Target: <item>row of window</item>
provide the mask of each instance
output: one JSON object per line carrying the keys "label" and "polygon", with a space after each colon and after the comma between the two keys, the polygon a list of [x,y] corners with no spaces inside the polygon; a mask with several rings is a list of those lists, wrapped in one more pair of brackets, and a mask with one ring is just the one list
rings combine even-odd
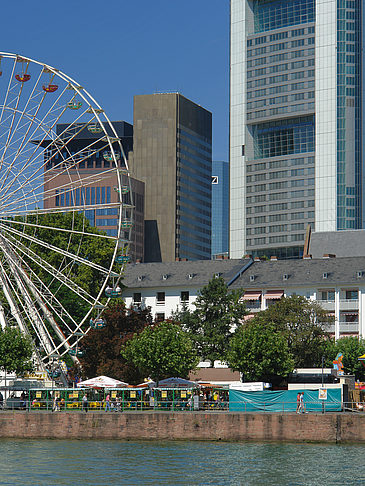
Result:
{"label": "row of window", "polygon": [[[311,89],[315,87],[315,80],[307,80],[309,81],[304,81],[297,83],[293,83],[289,85],[288,84],[281,86],[270,86],[268,94],[274,94],[280,92],[285,92],[289,90],[294,91],[294,90]],[[252,89],[270,84],[274,84],[279,83],[278,76],[274,77],[266,78],[261,78],[250,81],[247,82],[247,90]],[[287,73],[281,76],[283,81],[289,81]],[[284,86],[289,87],[285,90]]]}
{"label": "row of window", "polygon": [[[314,211],[309,211],[307,212],[303,212],[287,213],[275,215],[269,215],[269,221],[272,222],[290,220],[314,219]],[[257,214],[276,211],[287,211],[289,208],[287,203],[277,203],[277,204],[257,206],[247,207],[245,212],[248,214]]]}
{"label": "row of window", "polygon": [[[250,68],[260,66],[267,64],[281,62],[279,61],[289,60],[294,58],[303,57],[313,54],[312,49],[308,49],[310,50],[305,50],[286,52],[273,55],[266,57],[259,57],[255,59],[251,59],[247,60],[247,67]],[[346,52],[356,52],[352,48],[348,48]],[[314,65],[314,58],[312,58],[307,61],[311,61],[310,65]],[[272,68],[273,66],[269,67]]]}
{"label": "row of window", "polygon": [[[298,190],[289,192],[271,193],[267,194],[261,194],[253,196],[247,196],[246,199],[247,204],[259,203],[269,201],[290,199],[297,198],[304,198],[307,192],[307,196],[314,196],[314,189],[309,189],[306,191],[302,190]],[[314,206],[314,200],[308,200],[308,206]],[[355,203],[351,200],[348,205],[355,206]],[[292,205],[298,203],[296,202],[292,202]],[[298,207],[305,207],[303,206],[295,206]]]}
{"label": "row of window", "polygon": [[255,238],[251,239],[246,239],[247,246],[254,246],[277,243],[300,242],[305,240],[305,233],[299,233],[301,234],[282,235],[266,237]]}
{"label": "row of window", "polygon": [[[166,296],[165,292],[156,292],[156,303],[159,304],[165,304]],[[138,292],[137,293],[133,293],[133,304],[141,304],[142,302],[142,294]],[[180,294],[180,301],[183,302],[189,302],[189,291],[181,291]]]}
{"label": "row of window", "polygon": [[[273,214],[260,216],[250,217],[246,218],[246,223],[247,225],[258,224],[263,224],[268,222],[272,223],[277,222],[288,221],[292,218],[290,218],[291,214],[285,213],[281,213],[283,214]],[[314,212],[308,212],[308,214],[312,214],[312,217],[314,217]],[[304,219],[304,217],[303,218],[299,218],[296,217],[291,219]],[[314,223],[311,222],[312,228],[314,224]],[[304,213],[295,213],[298,214],[302,214],[304,215]]]}
{"label": "row of window", "polygon": [[302,179],[272,183],[264,184],[259,184],[252,186],[247,186],[246,189],[247,193],[253,193],[269,191],[282,189],[290,187],[295,187],[314,186],[314,178],[307,179]]}
{"label": "row of window", "polygon": [[247,109],[255,109],[263,107],[267,105],[272,105],[281,104],[309,99],[313,99],[315,96],[315,91],[303,93],[297,93],[290,96],[286,95],[273,98],[259,100],[247,103]]}
{"label": "row of window", "polygon": [[[264,171],[268,169],[276,169],[286,167],[302,165],[309,164],[314,164],[315,160],[314,156],[306,157],[306,158],[302,157],[291,159],[284,159],[266,162],[262,162],[254,164],[247,165],[246,170],[247,172]],[[266,172],[264,175],[266,179]],[[269,178],[271,178],[269,174]],[[258,180],[260,179],[255,179]]]}
{"label": "row of window", "polygon": [[307,168],[299,168],[288,170],[282,170],[274,172],[265,173],[252,175],[246,175],[246,182],[248,183],[257,182],[269,179],[277,179],[290,177],[294,177],[308,175],[314,175],[315,169],[314,167],[309,167]]}
{"label": "row of window", "polygon": [[[288,63],[283,63],[285,64],[275,65],[268,68],[265,67],[247,71],[247,80],[254,77],[265,76],[272,73],[284,71],[289,70],[290,67]],[[294,80],[303,78],[308,77],[314,77],[315,73],[315,70],[311,70],[300,73],[295,72],[285,76],[287,76],[286,80]],[[314,60],[308,60],[311,62],[307,62],[307,66],[314,66]],[[269,85],[270,84],[276,81],[271,81],[277,79],[277,77],[269,77],[270,81]],[[298,69],[300,65],[298,63],[298,67],[291,69]],[[300,67],[304,67],[304,60],[302,66]],[[295,57],[303,57],[299,55]]]}
{"label": "row of window", "polygon": [[[251,120],[263,118],[270,116],[279,115],[289,113],[294,113],[306,111],[313,112],[315,108],[315,102],[309,102],[311,103],[306,103],[291,105],[284,106],[252,112],[247,112],[247,120]],[[313,150],[305,150],[307,149],[299,151],[302,152],[311,151]],[[278,155],[282,155],[280,152]]]}
{"label": "row of window", "polygon": [[56,190],[55,203],[55,207],[74,206],[110,203],[111,201],[111,186],[101,187],[85,187],[79,188],[72,190],[63,190],[65,189]]}
{"label": "row of window", "polygon": [[[284,208],[286,209],[290,207],[292,209],[299,209],[307,207],[311,208],[315,206],[315,200],[309,200],[305,201],[292,201],[289,203],[282,203],[288,206]],[[267,194],[263,195],[263,201],[258,200],[261,196],[252,197],[250,196],[246,197],[246,203],[251,204],[261,202],[265,202],[266,195]],[[279,197],[268,198],[269,201],[277,200],[281,200],[288,199],[287,193],[279,193],[273,195]],[[281,205],[281,203],[275,203],[268,206],[275,208],[279,204]],[[277,209],[272,209],[275,210]]]}
{"label": "row of window", "polygon": [[271,226],[267,226],[251,228],[247,228],[246,230],[246,234],[249,235],[254,235],[270,233],[280,233],[284,232],[286,233],[289,231],[298,231],[306,229],[304,228],[305,224],[303,223],[294,223],[290,225],[286,224],[284,224]]}

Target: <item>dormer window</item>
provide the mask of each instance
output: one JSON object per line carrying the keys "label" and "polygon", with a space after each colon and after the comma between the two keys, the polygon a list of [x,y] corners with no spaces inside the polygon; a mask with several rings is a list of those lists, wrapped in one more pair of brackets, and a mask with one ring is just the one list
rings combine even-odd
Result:
{"label": "dormer window", "polygon": [[255,279],[255,275],[250,275],[250,282],[253,282]]}
{"label": "dormer window", "polygon": [[169,275],[166,274],[162,275],[162,279],[165,280],[169,279],[168,278],[168,276]]}
{"label": "dormer window", "polygon": [[145,276],[141,275],[137,277],[138,282],[139,281],[143,281],[144,277]]}
{"label": "dormer window", "polygon": [[189,275],[188,273],[188,278],[191,279],[193,279],[194,275],[195,274],[191,273]]}
{"label": "dormer window", "polygon": [[327,279],[328,277],[328,273],[326,272],[324,272],[322,277],[324,278],[322,279]]}
{"label": "dormer window", "polygon": [[284,281],[288,280],[289,276],[288,274],[283,274],[283,279]]}

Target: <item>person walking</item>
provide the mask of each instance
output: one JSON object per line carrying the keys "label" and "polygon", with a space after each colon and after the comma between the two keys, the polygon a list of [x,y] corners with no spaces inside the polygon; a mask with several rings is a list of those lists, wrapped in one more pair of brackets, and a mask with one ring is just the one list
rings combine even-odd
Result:
{"label": "person walking", "polygon": [[303,413],[307,413],[306,408],[305,410],[304,396],[304,392],[302,392],[300,396],[300,412]]}
{"label": "person walking", "polygon": [[301,394],[299,391],[297,395],[297,400],[296,413],[300,413],[301,401]]}
{"label": "person walking", "polygon": [[109,411],[107,410],[111,411],[110,400],[110,395],[109,392],[106,396],[105,401],[105,412]]}
{"label": "person walking", "polygon": [[86,414],[88,411],[88,399],[86,393],[85,393],[82,399],[82,407]]}

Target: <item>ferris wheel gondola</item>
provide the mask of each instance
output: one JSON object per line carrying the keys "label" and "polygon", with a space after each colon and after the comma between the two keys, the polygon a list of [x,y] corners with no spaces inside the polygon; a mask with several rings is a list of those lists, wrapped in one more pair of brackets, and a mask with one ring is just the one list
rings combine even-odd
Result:
{"label": "ferris wheel gondola", "polygon": [[[0,57],[2,75],[0,79],[0,289],[0,325],[16,325],[33,339],[37,366],[43,369],[54,356],[71,356],[75,362],[85,351],[78,344],[90,327],[90,322],[103,323],[102,314],[108,300],[115,296],[106,296],[105,289],[112,279],[115,288],[121,276],[120,266],[128,261],[116,259],[123,247],[123,255],[127,257],[131,226],[122,225],[125,220],[131,221],[133,206],[130,193],[127,203],[117,194],[105,190],[116,186],[123,195],[131,190],[127,163],[121,142],[113,126],[102,109],[85,89],[64,73],[50,66],[16,54],[1,52]],[[113,214],[117,224],[113,231],[103,232],[94,228],[99,214]],[[103,157],[104,152],[108,154],[108,164],[98,171],[83,171],[90,161]],[[85,130],[89,132],[86,143],[77,147],[75,143]],[[104,256],[95,254],[100,247],[107,248]],[[80,277],[85,273],[92,279],[92,285]]]}

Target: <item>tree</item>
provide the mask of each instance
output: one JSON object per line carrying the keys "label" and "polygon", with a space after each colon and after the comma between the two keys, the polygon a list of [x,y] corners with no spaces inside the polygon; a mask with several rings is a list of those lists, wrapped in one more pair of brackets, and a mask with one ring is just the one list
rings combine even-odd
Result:
{"label": "tree", "polygon": [[5,371],[9,372],[13,372],[20,375],[28,371],[33,371],[33,364],[31,360],[33,352],[33,348],[31,340],[29,337],[23,335],[19,329],[12,327],[7,327],[4,329],[0,330],[0,368]]}
{"label": "tree", "polygon": [[282,299],[267,309],[258,313],[256,318],[264,325],[271,325],[275,331],[280,332],[285,336],[289,350],[295,362],[295,367],[314,367],[321,366],[322,357],[326,351],[329,335],[325,330],[325,325],[332,321],[328,315],[320,306],[320,305],[301,296],[290,296]]}
{"label": "tree", "polygon": [[232,368],[243,373],[245,380],[254,381],[268,381],[274,383],[279,382],[291,372],[293,371],[294,365],[294,361],[289,350],[287,340],[284,334],[276,329],[274,324],[264,323],[261,319],[253,318],[245,324],[239,327],[235,332],[230,342],[230,348],[227,354],[227,361]]}
{"label": "tree", "polygon": [[327,354],[326,365],[332,367],[333,365],[333,361],[339,352],[343,354],[343,358],[342,362],[344,367],[343,371],[348,374],[354,374],[356,380],[365,381],[365,366],[357,359],[365,353],[365,340],[351,336],[346,337],[342,337],[335,342],[334,340],[329,341],[326,356]]}
{"label": "tree", "polygon": [[[150,322],[151,318],[148,310],[137,312],[131,309],[127,310],[123,302],[118,301],[108,307],[103,314],[104,328],[92,330],[83,338],[80,344],[80,349],[85,350],[85,355],[80,358],[81,370],[82,375],[89,378],[100,375],[106,375],[130,383],[136,384],[143,380],[144,375],[131,363],[127,363],[120,353],[120,349],[130,339],[135,335],[141,332]],[[73,370],[74,374],[80,370]]]}
{"label": "tree", "polygon": [[191,312],[187,308],[183,308],[180,312],[176,312],[173,316],[174,320],[181,322],[185,331],[189,332],[195,344],[198,353],[201,359],[212,361],[225,359],[228,343],[233,331],[242,321],[247,312],[244,304],[239,301],[244,291],[239,290],[229,291],[227,285],[222,277],[217,277],[210,280],[208,284],[201,289],[195,302],[195,310]]}
{"label": "tree", "polygon": [[195,368],[199,361],[192,342],[188,334],[184,332],[180,325],[170,322],[165,321],[145,328],[140,334],[132,337],[122,348],[121,353],[123,357],[129,363],[133,363],[146,377],[150,376],[153,380],[157,382],[162,379],[173,376],[187,377],[189,372]]}

